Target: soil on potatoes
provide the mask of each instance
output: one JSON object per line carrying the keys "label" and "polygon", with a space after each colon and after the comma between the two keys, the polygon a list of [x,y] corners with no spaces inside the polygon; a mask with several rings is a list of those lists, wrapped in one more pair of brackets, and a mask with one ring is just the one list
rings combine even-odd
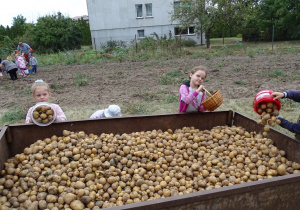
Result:
{"label": "soil on potatoes", "polygon": [[[38,73],[24,78],[19,76],[17,81],[14,82],[4,77],[0,81],[0,108],[9,110],[15,106],[21,106],[26,110],[35,104],[31,94],[30,88],[33,82],[38,79],[42,79],[47,82],[52,86],[51,102],[59,104],[63,108],[73,108],[89,105],[99,105],[102,109],[101,105],[139,103],[139,101],[152,100],[157,100],[158,102],[171,95],[178,96],[179,86],[181,82],[184,78],[188,78],[190,70],[193,66],[203,65],[208,67],[207,78],[204,82],[205,87],[210,91],[221,90],[223,98],[227,99],[254,98],[257,93],[262,90],[268,89],[276,91],[283,91],[289,89],[299,89],[300,85],[300,54],[265,55],[251,57],[247,56],[243,57],[231,56],[215,58],[209,60],[202,58],[182,58],[163,60],[133,61],[118,63],[109,63],[98,65],[70,65],[66,66],[56,65],[42,67],[38,67]],[[82,80],[75,77],[79,75],[83,75],[88,77],[86,85],[76,85],[76,81]],[[182,76],[172,77],[172,72],[181,72]],[[163,79],[169,79],[169,82],[163,82]],[[173,112],[177,112],[177,107]]]}

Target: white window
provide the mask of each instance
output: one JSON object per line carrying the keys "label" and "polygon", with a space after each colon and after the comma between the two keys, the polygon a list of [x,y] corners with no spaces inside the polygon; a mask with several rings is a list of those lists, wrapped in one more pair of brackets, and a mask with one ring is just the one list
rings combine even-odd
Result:
{"label": "white window", "polygon": [[149,4],[145,4],[146,10],[146,16],[148,17],[152,17],[152,4],[151,3]]}
{"label": "white window", "polygon": [[142,18],[143,16],[142,4],[137,4],[136,7],[136,12],[137,18]]}
{"label": "white window", "polygon": [[195,33],[195,27],[191,26],[193,27],[183,28],[175,27],[174,30],[175,35],[181,35],[179,34],[184,35],[194,35]]}
{"label": "white window", "polygon": [[139,39],[143,39],[145,37],[144,32],[144,30],[138,30],[137,33],[138,33],[138,37]]}

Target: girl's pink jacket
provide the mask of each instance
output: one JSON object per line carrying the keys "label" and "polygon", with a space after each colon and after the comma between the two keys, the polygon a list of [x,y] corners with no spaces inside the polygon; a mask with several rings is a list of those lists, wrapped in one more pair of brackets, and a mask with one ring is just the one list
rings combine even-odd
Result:
{"label": "girl's pink jacket", "polygon": [[[196,103],[194,101],[195,97],[196,99],[198,95],[197,91],[195,91],[191,94],[189,94],[190,81],[187,82],[182,84],[181,83],[179,94],[179,112],[186,112],[187,109],[190,104],[191,104],[195,107],[196,107]],[[198,111],[204,112],[202,111],[207,111],[207,109],[202,105],[201,104],[198,108]],[[205,94],[203,94],[201,100],[200,105],[201,103],[201,102],[205,100],[206,97]]]}

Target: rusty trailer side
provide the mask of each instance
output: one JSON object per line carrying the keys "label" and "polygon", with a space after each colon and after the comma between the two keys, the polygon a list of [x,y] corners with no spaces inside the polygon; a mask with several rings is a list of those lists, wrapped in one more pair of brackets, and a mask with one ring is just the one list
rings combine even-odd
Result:
{"label": "rusty trailer side", "polygon": [[[215,126],[231,125],[241,126],[250,131],[260,132],[264,129],[262,125],[257,125],[256,121],[238,113],[234,113],[230,110],[228,111],[222,111],[199,113],[192,113],[140,116],[125,117],[119,118],[95,119],[76,121],[69,121],[58,123],[54,123],[46,127],[41,127],[30,124],[12,125],[4,127],[0,132],[0,167],[3,168],[3,163],[10,157],[23,152],[24,148],[38,140],[53,136],[54,135],[61,136],[63,130],[78,131],[83,131],[88,134],[93,133],[99,135],[102,133],[113,133],[117,134],[145,131],[156,129],[160,129],[164,131],[168,129],[173,130],[187,126],[193,126],[201,130],[210,129]],[[120,206],[106,209],[112,210],[129,209],[179,209],[177,210],[211,209],[299,209],[300,197],[300,174],[298,173],[269,179],[246,183],[215,189],[176,196]],[[273,129],[268,132],[270,137],[278,148],[287,152],[287,159],[300,163],[300,142],[292,137]]]}

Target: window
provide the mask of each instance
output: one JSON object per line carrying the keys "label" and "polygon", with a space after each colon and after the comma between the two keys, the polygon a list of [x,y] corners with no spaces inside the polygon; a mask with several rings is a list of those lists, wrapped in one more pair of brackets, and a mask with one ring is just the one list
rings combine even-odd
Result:
{"label": "window", "polygon": [[195,27],[182,28],[176,27],[175,26],[174,31],[175,35],[181,35],[179,34],[184,35],[194,35],[195,33]]}
{"label": "window", "polygon": [[142,4],[138,4],[137,6],[136,4],[136,10],[137,18],[142,18],[143,16]]}
{"label": "window", "polygon": [[136,31],[138,32],[138,37],[139,39],[143,39],[145,37],[144,34],[144,30],[140,30]]}
{"label": "window", "polygon": [[175,1],[174,4],[174,13],[176,16],[179,12],[178,9],[179,11],[179,7],[181,3],[179,2],[181,1]]}
{"label": "window", "polygon": [[152,4],[145,4],[146,10],[146,15],[147,17],[151,17],[152,15]]}
{"label": "window", "polygon": [[175,8],[179,6],[180,6],[180,1],[175,1],[174,4],[174,8]]}

